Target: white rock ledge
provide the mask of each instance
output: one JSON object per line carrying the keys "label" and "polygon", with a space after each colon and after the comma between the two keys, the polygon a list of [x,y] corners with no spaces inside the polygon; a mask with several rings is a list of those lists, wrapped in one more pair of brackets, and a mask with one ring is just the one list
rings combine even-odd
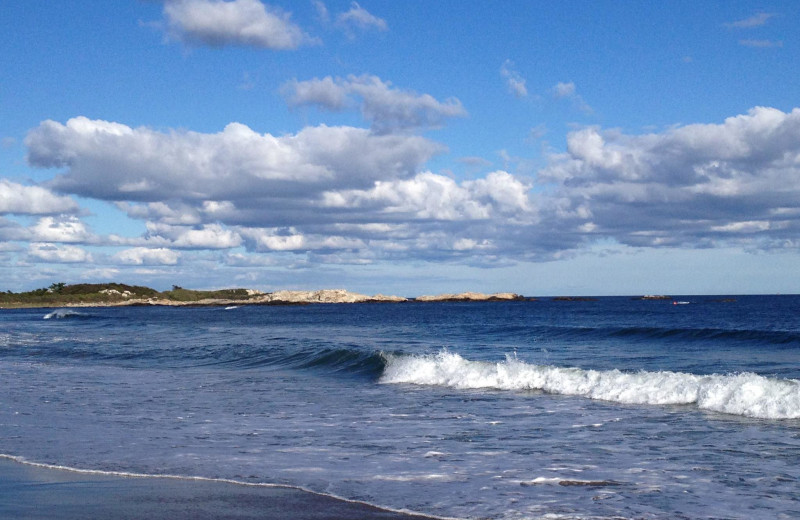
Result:
{"label": "white rock ledge", "polygon": [[524,299],[521,295],[509,292],[488,294],[471,292],[464,292],[456,294],[447,293],[436,295],[425,295],[417,297],[414,301],[423,302],[458,301],[510,301]]}

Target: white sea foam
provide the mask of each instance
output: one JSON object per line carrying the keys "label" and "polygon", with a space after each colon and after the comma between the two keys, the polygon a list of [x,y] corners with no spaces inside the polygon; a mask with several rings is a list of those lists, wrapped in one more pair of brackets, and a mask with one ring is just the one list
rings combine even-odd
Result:
{"label": "white sea foam", "polygon": [[800,419],[800,381],[792,379],[774,379],[751,373],[724,375],[699,375],[669,371],[649,372],[625,372],[618,370],[600,371],[527,364],[510,355],[502,362],[469,361],[457,354],[445,351],[435,355],[407,356],[386,355],[386,366],[380,382],[443,386],[461,389],[533,390],[629,404],[647,404],[656,405],[679,404],[694,405],[701,409],[742,416],[771,419]]}
{"label": "white sea foam", "polygon": [[462,480],[456,477],[456,476],[448,474],[440,474],[436,473],[428,474],[424,473],[418,474],[410,473],[412,474],[384,475],[377,475],[373,476],[373,480],[380,480],[394,482],[418,482],[435,481],[450,482]]}
{"label": "white sea foam", "polygon": [[429,451],[424,454],[424,457],[428,458],[433,457],[442,457],[447,455],[446,453],[438,451]]}

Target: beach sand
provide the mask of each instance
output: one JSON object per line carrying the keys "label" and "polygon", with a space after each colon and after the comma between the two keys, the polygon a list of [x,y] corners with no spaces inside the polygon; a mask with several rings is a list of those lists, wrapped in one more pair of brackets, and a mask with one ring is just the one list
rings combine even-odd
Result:
{"label": "beach sand", "polygon": [[246,520],[250,519],[273,520],[283,519],[302,520],[420,520],[426,517],[387,511],[364,504],[349,502],[288,487],[251,486],[219,481],[152,477],[132,477],[76,472],[24,464],[8,459],[0,459],[0,518],[20,520],[125,520],[129,519],[172,520]]}

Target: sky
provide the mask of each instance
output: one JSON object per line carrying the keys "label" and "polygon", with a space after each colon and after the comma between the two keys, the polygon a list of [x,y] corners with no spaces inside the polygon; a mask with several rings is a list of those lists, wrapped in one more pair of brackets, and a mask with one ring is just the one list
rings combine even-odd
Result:
{"label": "sky", "polygon": [[731,294],[800,293],[800,2],[479,1],[189,0],[97,2],[93,0],[8,0],[0,16],[0,290],[23,291],[56,284],[118,282],[167,289],[174,285],[198,289],[242,287],[264,290],[342,288],[358,292],[411,296],[468,290],[543,295]]}

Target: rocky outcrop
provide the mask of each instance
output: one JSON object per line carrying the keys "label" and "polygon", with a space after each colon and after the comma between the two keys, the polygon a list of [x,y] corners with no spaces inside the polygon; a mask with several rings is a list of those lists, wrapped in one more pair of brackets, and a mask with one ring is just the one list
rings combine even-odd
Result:
{"label": "rocky outcrop", "polygon": [[422,302],[461,301],[512,301],[525,299],[521,295],[509,292],[488,294],[471,292],[465,292],[456,294],[447,293],[436,295],[426,295],[415,298],[415,301]]}
{"label": "rocky outcrop", "polygon": [[98,290],[99,294],[103,294],[111,296],[118,296],[127,299],[131,298],[135,295],[132,292],[127,290],[119,291],[115,289],[104,289],[99,291]]}
{"label": "rocky outcrop", "polygon": [[394,303],[405,302],[409,300],[406,298],[397,296],[385,295],[379,293],[370,297],[368,301],[373,302],[379,302]]}
{"label": "rocky outcrop", "polygon": [[[329,289],[313,291],[301,291],[283,290],[267,293],[254,290],[246,290],[246,296],[238,296],[234,298],[214,297],[186,300],[171,299],[169,293],[157,293],[152,296],[137,295],[127,290],[105,289],[98,292],[110,300],[49,302],[40,306],[79,307],[112,306],[171,306],[175,307],[214,306],[271,305],[313,304],[360,303],[375,303],[382,302],[391,303],[408,302],[407,298],[378,294],[370,296],[341,289]],[[452,302],[512,301],[529,299],[518,294],[509,292],[488,294],[472,292],[463,292],[458,294],[449,293],[434,295],[426,295],[413,299],[418,302]],[[225,291],[204,291],[219,293]]]}
{"label": "rocky outcrop", "polygon": [[299,291],[283,290],[270,293],[265,293],[258,291],[248,292],[252,297],[245,299],[225,299],[213,298],[185,302],[161,298],[133,299],[121,302],[117,302],[109,305],[148,305],[171,306],[187,306],[260,305],[299,304],[326,303],[354,303],[377,302],[406,302],[406,298],[379,294],[372,296],[356,293],[341,289],[327,289],[315,291]]}
{"label": "rocky outcrop", "polygon": [[254,303],[353,303],[376,302],[401,302],[407,299],[394,296],[387,296],[379,294],[372,296],[352,292],[342,289],[325,289],[327,290],[309,291],[293,291],[283,290],[265,294],[248,301]]}

